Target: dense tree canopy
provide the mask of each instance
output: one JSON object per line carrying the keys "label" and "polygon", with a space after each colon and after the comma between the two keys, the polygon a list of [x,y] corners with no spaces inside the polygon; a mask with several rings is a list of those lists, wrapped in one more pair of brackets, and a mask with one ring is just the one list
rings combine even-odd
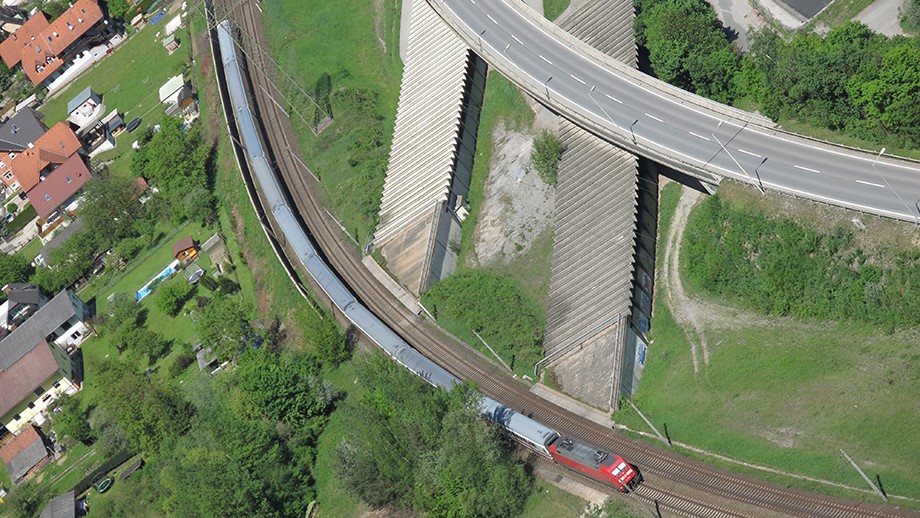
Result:
{"label": "dense tree canopy", "polygon": [[[29,260],[21,256],[13,254],[0,254],[0,286],[14,283],[27,282],[34,271],[34,269],[31,265]],[[5,292],[0,291],[0,301],[6,300],[6,296]]]}
{"label": "dense tree canopy", "polygon": [[61,437],[68,437],[75,441],[86,444],[90,443],[96,438],[88,423],[88,411],[82,405],[78,399],[69,397],[63,397],[58,400],[57,405],[61,410],[53,415],[54,428]]}
{"label": "dense tree canopy", "polygon": [[136,176],[143,176],[161,190],[160,201],[166,204],[165,212],[170,215],[175,222],[186,218],[204,219],[212,214],[213,196],[210,191],[207,167],[207,148],[203,145],[200,133],[197,128],[184,128],[182,120],[176,117],[168,117],[161,122],[159,131],[153,134],[152,138],[138,150],[132,164],[132,170]]}
{"label": "dense tree canopy", "polygon": [[360,404],[344,406],[345,418],[351,433],[337,448],[337,470],[349,488],[370,505],[393,504],[429,512],[432,516],[501,517],[519,514],[524,501],[532,488],[532,479],[506,447],[503,439],[493,426],[478,418],[475,409],[476,395],[467,387],[458,387],[449,393],[431,387],[381,354],[374,354],[357,364],[358,379],[366,391]]}
{"label": "dense tree canopy", "polygon": [[205,345],[211,347],[219,359],[224,360],[233,357],[242,349],[244,341],[252,332],[249,325],[252,309],[246,301],[239,295],[226,295],[215,293],[213,300],[206,306],[200,310],[196,327],[199,337]]}
{"label": "dense tree canopy", "polygon": [[138,202],[139,189],[132,180],[108,175],[96,179],[85,186],[83,190],[83,198],[78,212],[87,230],[87,236],[94,245],[97,250],[107,250],[122,240],[140,235],[142,230],[150,228],[150,222],[144,218],[145,213],[144,206]]}

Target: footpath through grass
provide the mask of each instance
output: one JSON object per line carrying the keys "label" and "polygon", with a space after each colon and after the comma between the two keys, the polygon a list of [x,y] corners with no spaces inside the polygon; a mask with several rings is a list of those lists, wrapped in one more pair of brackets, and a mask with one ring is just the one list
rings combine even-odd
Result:
{"label": "footpath through grass", "polygon": [[[838,452],[843,447],[873,478],[878,474],[888,494],[920,498],[920,478],[916,470],[916,459],[920,458],[920,441],[916,437],[917,387],[920,382],[920,332],[910,330],[887,335],[863,324],[806,322],[782,318],[763,326],[739,321],[735,327],[705,329],[711,362],[694,375],[687,333],[673,318],[662,291],[656,299],[648,361],[635,402],[660,429],[666,424],[671,439],[748,462],[861,488],[865,485]],[[873,494],[834,489],[785,477],[755,474],[784,484],[870,501],[878,500]],[[659,243],[663,243],[678,196],[676,184],[669,184],[662,193]],[[615,413],[615,420],[636,430],[647,430],[639,417],[629,409]],[[899,505],[917,506],[917,502],[894,501]]]}

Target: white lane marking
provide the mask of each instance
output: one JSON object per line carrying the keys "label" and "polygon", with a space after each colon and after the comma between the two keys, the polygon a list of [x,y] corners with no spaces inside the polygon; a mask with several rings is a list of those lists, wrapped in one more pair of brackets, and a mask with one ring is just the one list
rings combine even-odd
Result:
{"label": "white lane marking", "polygon": [[[520,15],[523,20],[542,33],[550,36],[551,42],[574,54],[574,57],[598,69],[604,74],[624,82],[665,101],[694,112],[702,116],[719,121],[719,126],[725,124],[746,130],[770,139],[774,139],[786,143],[836,155],[841,157],[863,161],[871,161],[876,160],[874,156],[863,156],[852,153],[859,150],[845,152],[825,146],[823,142],[818,142],[811,144],[809,140],[798,135],[791,134],[802,139],[802,142],[783,137],[784,133],[778,133],[770,128],[730,121],[726,121],[719,118],[720,114],[708,108],[686,104],[680,99],[668,92],[668,85],[648,77],[640,79],[627,74],[596,58],[574,50],[566,45],[553,34],[546,33],[543,28],[528,17]],[[916,171],[917,165],[892,162],[884,162],[885,166]],[[795,191],[795,189],[783,186],[786,190]],[[902,214],[893,212],[888,211],[892,214]]]}
{"label": "white lane marking", "polygon": [[694,132],[690,131],[689,133],[693,136],[707,141],[711,140],[709,138],[698,134]]}
{"label": "white lane marking", "polygon": [[571,74],[570,73],[570,77],[575,80],[579,82],[584,85],[586,85],[585,81]]}
{"label": "white lane marking", "polygon": [[604,94],[607,98],[612,100],[620,104],[623,104],[621,100],[618,99],[607,94]]}
{"label": "white lane marking", "polygon": [[820,171],[815,169],[794,164],[793,167],[798,169],[820,174]]}
{"label": "white lane marking", "polygon": [[518,43],[523,46],[525,46],[523,42],[518,38],[514,35],[511,35],[512,38]]}
{"label": "white lane marking", "polygon": [[869,182],[861,180],[855,180],[857,184],[858,183],[875,187],[881,188],[885,188],[886,187],[880,184]]}
{"label": "white lane marking", "polygon": [[553,64],[552,62],[542,55],[538,55],[540,59],[541,59],[547,63],[551,65]]}
{"label": "white lane marking", "polygon": [[652,115],[645,113],[646,116],[663,123],[664,121],[661,119]]}
{"label": "white lane marking", "polygon": [[495,24],[498,25],[498,22],[489,14],[485,15]]}
{"label": "white lane marking", "polygon": [[744,154],[745,154],[756,157],[757,158],[762,158],[762,156],[758,154],[748,151],[744,149],[739,148],[738,151]]}

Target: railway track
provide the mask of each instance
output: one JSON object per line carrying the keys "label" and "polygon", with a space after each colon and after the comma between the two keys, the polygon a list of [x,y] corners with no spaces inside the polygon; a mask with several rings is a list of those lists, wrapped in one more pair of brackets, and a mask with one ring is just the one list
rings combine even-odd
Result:
{"label": "railway track", "polygon": [[[529,392],[526,385],[510,378],[476,352],[442,333],[428,321],[410,312],[377,281],[363,265],[357,251],[336,223],[323,208],[318,182],[299,157],[299,146],[288,117],[276,100],[282,98],[272,74],[273,64],[256,49],[248,48],[246,63],[257,115],[263,126],[263,138],[299,214],[328,263],[364,304],[411,345],[458,377],[476,382],[484,393],[514,409],[560,431],[619,454],[640,466],[647,482],[636,493],[637,497],[655,507],[660,513],[679,516],[749,516],[744,510],[759,509],[762,515],[818,516],[839,518],[862,517],[919,516],[914,513],[894,507],[848,501],[781,487],[742,475],[732,474],[630,438],[594,422],[583,419]],[[235,4],[229,14],[237,25],[262,48],[269,48],[261,22],[261,12],[254,2],[225,0],[218,5]],[[277,232],[276,237],[283,243],[283,235]]]}

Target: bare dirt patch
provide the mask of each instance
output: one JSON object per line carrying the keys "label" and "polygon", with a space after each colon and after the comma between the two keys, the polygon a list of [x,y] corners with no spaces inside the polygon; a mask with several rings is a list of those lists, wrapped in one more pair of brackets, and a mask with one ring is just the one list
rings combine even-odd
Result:
{"label": "bare dirt patch", "polygon": [[500,122],[492,132],[493,148],[489,176],[485,184],[483,201],[474,235],[474,243],[478,264],[483,265],[504,263],[527,252],[540,235],[551,225],[555,200],[555,189],[542,181],[530,167],[530,157],[533,146],[533,134],[507,130]]}

